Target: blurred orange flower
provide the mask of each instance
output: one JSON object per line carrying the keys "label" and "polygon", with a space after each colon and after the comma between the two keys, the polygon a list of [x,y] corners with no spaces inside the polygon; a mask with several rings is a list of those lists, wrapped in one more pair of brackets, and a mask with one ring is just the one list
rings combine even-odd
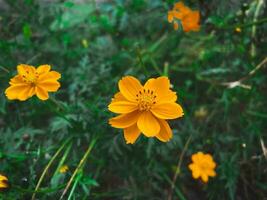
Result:
{"label": "blurred orange flower", "polygon": [[0,189],[4,189],[8,188],[8,178],[7,177],[0,174]]}
{"label": "blurred orange flower", "polygon": [[114,97],[108,107],[110,111],[120,115],[109,120],[109,122],[112,127],[124,129],[124,137],[127,143],[133,144],[142,132],[147,137],[155,137],[161,141],[166,142],[172,138],[172,131],[167,121],[165,120],[178,118],[184,115],[182,107],[176,103],[177,98],[176,93],[170,90],[170,80],[166,77],[152,78],[147,81],[143,87],[137,78],[130,76],[126,76],[119,81],[118,85],[120,90]]}
{"label": "blurred orange flower", "polygon": [[175,20],[180,20],[180,22],[184,31],[184,32],[195,31],[199,31],[200,27],[199,22],[200,24],[200,15],[199,11],[194,11],[189,8],[190,7],[185,6],[183,2],[179,2],[175,4],[172,10],[168,12],[168,21],[174,25],[174,29],[177,30],[179,27],[179,25],[177,21]]}
{"label": "blurred orange flower", "polygon": [[59,172],[63,174],[64,173],[66,173],[69,169],[70,168],[66,165],[64,165],[59,168]]}
{"label": "blurred orange flower", "polygon": [[189,168],[192,172],[192,175],[194,179],[196,179],[201,178],[203,182],[207,183],[210,175],[210,177],[215,177],[216,175],[215,169],[216,165],[211,155],[209,154],[203,154],[203,152],[199,152],[194,154],[193,154],[191,158],[192,158],[193,164],[192,162],[189,166]]}
{"label": "blurred orange flower", "polygon": [[34,67],[29,65],[23,64],[21,64],[17,66],[18,75],[17,75],[9,81],[10,86],[6,89],[5,93],[7,97],[9,100],[13,100],[17,99],[21,101],[24,101],[36,94],[38,98],[42,100],[47,100],[49,97],[48,92],[55,92],[59,89],[60,85],[60,84],[57,80],[61,78],[61,74],[55,71],[50,71],[51,67],[48,65],[42,65],[37,68],[37,69]]}

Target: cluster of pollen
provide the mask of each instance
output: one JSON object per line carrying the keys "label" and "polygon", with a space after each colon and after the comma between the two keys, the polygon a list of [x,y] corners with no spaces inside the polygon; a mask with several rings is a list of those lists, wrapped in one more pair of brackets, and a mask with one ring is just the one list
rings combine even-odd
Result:
{"label": "cluster of pollen", "polygon": [[35,71],[32,71],[26,70],[26,73],[22,75],[23,82],[31,84],[35,84],[35,83],[39,77],[39,73]]}
{"label": "cluster of pollen", "polygon": [[136,93],[136,99],[138,102],[138,106],[140,111],[142,111],[146,110],[146,111],[151,109],[152,107],[156,102],[156,97],[157,97],[154,92],[154,91],[147,89],[149,90],[144,89],[142,91],[141,89],[137,95]]}

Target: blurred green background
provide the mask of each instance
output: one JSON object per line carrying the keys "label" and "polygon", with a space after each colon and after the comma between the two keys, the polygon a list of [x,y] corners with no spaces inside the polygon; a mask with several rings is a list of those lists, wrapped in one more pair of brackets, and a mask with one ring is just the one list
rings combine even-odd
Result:
{"label": "blurred green background", "polygon": [[[67,183],[86,152],[87,159],[83,162],[63,199],[116,199],[155,200],[170,199],[171,187],[178,161],[182,161],[172,194],[172,199],[186,200],[223,199],[238,200],[267,199],[267,99],[267,70],[264,64],[251,76],[247,75],[267,57],[267,14],[266,3],[262,0],[231,0],[227,1],[211,0],[198,0],[184,1],[187,6],[201,12],[201,31],[192,33],[185,33],[181,30],[174,31],[172,25],[167,22],[167,13],[176,1],[172,0],[79,0],[75,1],[45,0],[0,0],[0,172],[9,178],[10,188],[0,193],[1,200],[30,200],[42,173],[46,172],[36,193],[36,199],[59,199]],[[169,77],[178,96],[178,100],[184,109],[185,115],[182,119],[170,121],[175,136],[169,143],[162,143],[156,140],[142,137],[133,145],[126,145],[121,130],[108,126],[108,119],[114,115],[107,110],[107,106],[117,90],[117,82],[123,75],[133,75],[143,82],[149,78],[164,75]],[[21,63],[35,65],[50,64],[54,70],[59,71],[62,75],[60,90],[44,103],[35,97],[23,102],[7,100],[3,92],[8,86],[9,79],[16,74],[16,66]],[[200,151],[212,154],[217,164],[217,176],[205,184],[193,179],[187,165],[191,162],[191,154]],[[224,83],[238,80],[245,77],[241,85],[230,88]],[[70,169],[65,173],[59,173],[58,169],[63,165],[67,165]],[[184,146],[191,136],[187,149]],[[186,153],[181,157],[184,148]]]}

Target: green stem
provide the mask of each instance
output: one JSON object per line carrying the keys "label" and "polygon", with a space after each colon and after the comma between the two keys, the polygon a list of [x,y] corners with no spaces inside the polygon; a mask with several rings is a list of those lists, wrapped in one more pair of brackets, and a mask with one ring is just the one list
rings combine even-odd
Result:
{"label": "green stem", "polygon": [[10,71],[4,67],[2,66],[0,66],[0,70],[1,69],[7,73],[10,73]]}
{"label": "green stem", "polygon": [[168,196],[168,200],[172,200],[172,197],[173,191],[175,188],[175,186],[176,180],[179,174],[180,174],[182,162],[186,151],[187,150],[192,138],[192,133],[187,140],[186,143],[187,144],[185,144],[180,157],[177,165],[173,179],[171,183],[171,188]]}
{"label": "green stem", "polygon": [[143,61],[141,50],[139,46],[137,48],[137,54],[139,61],[139,63],[141,67],[144,71],[144,75],[145,73],[147,77],[148,75],[148,73],[145,65]]}
{"label": "green stem", "polygon": [[[253,21],[253,22],[257,22],[257,19],[260,13],[261,8],[264,6],[264,1],[262,0],[258,0],[258,2],[254,16]],[[252,42],[251,47],[251,56],[253,59],[256,55],[256,47],[255,42]],[[252,29],[251,38],[254,39],[256,37],[257,27],[256,25],[253,25]]]}
{"label": "green stem", "polygon": [[83,167],[85,162],[91,151],[96,143],[97,139],[93,139],[88,148],[83,157],[80,161],[73,174],[67,184],[67,185],[64,190],[60,198],[60,200],[62,200],[67,192],[75,177],[77,173],[81,170],[82,170]]}
{"label": "green stem", "polygon": [[81,172],[75,180],[72,188],[69,195],[67,200],[71,200],[71,196],[72,197],[77,186],[79,182],[82,177]]}
{"label": "green stem", "polygon": [[57,157],[64,148],[66,145],[70,140],[69,138],[68,140],[64,142],[54,155],[49,162],[45,168],[37,184],[34,192],[31,199],[34,200],[35,200],[36,192],[39,188],[45,176],[45,175],[52,164]]}

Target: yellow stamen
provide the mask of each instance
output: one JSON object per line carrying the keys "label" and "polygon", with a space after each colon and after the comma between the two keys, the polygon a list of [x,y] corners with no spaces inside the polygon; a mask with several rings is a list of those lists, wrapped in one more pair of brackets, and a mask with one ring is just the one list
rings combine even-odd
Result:
{"label": "yellow stamen", "polygon": [[36,72],[29,71],[27,69],[26,74],[22,75],[22,78],[24,82],[28,83],[35,84],[38,78],[39,78],[39,74],[40,73]]}
{"label": "yellow stamen", "polygon": [[156,96],[154,92],[154,91],[147,89],[149,90],[144,89],[142,90],[140,90],[138,94],[136,94],[137,99],[136,99],[138,102],[138,106],[140,111],[145,111],[143,110],[147,111],[151,109],[152,107],[156,102]]}

